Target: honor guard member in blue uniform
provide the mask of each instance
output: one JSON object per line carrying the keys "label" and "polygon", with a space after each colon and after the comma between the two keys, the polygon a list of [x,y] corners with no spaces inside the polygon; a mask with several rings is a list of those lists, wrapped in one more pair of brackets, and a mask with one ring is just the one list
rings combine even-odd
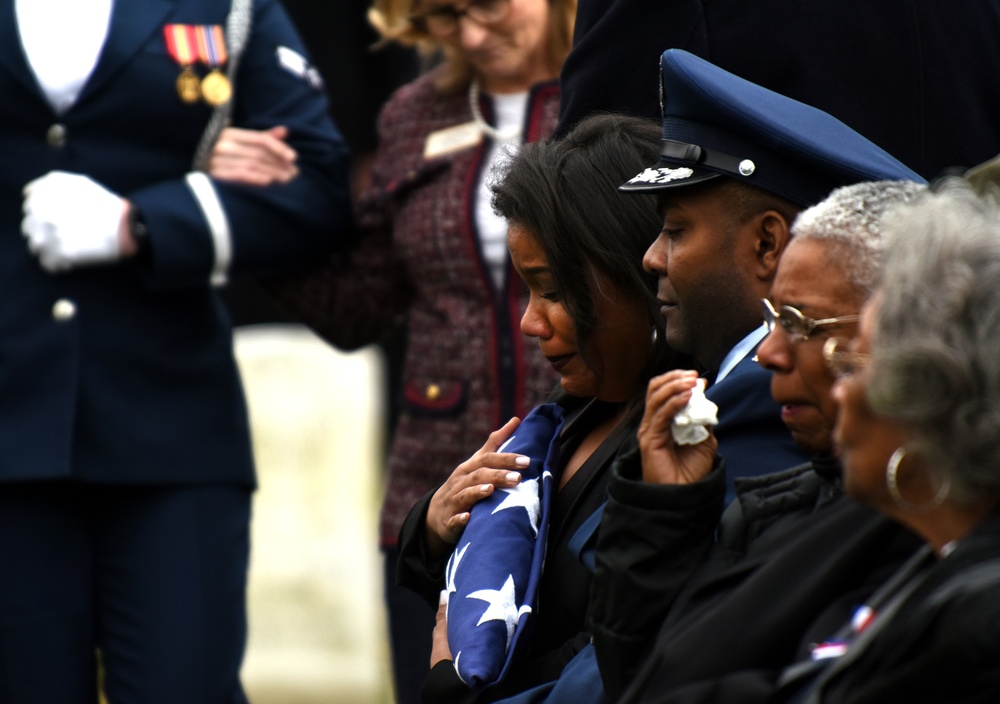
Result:
{"label": "honor guard member in blue uniform", "polygon": [[[0,285],[5,303],[0,312],[0,702],[95,702],[100,659],[108,699],[114,702],[229,703],[246,701],[238,679],[246,633],[245,598],[251,496],[255,481],[246,408],[218,287],[232,277],[272,273],[305,264],[332,249],[349,217],[346,148],[328,116],[322,84],[284,12],[275,0],[0,0]],[[298,176],[261,189],[224,183],[193,167],[199,145],[226,122],[260,130],[283,125],[298,157]]]}

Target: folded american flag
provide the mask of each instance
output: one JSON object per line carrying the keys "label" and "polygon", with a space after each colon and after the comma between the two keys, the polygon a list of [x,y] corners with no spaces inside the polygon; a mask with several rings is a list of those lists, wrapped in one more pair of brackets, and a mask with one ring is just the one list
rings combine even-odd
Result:
{"label": "folded american flag", "polygon": [[563,423],[562,408],[551,403],[539,406],[530,412],[500,451],[526,455],[532,459],[516,488],[498,490],[472,507],[470,519],[446,567],[447,619],[449,644],[459,676],[471,688],[478,690],[500,681],[518,652],[525,647],[529,636],[530,619],[543,566],[551,496],[556,489],[553,480],[559,461],[558,437]]}

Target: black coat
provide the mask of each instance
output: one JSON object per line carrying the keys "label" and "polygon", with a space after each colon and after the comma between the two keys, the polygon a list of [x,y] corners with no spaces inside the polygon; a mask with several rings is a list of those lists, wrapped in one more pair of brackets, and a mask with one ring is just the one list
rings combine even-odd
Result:
{"label": "black coat", "polygon": [[946,558],[933,561],[927,569],[914,575],[910,581],[918,585],[885,624],[879,624],[877,618],[869,627],[873,632],[866,644],[861,638],[844,659],[833,664],[814,701],[826,704],[871,704],[887,702],[970,704],[992,704],[1000,700],[1000,514],[994,513],[958,543],[958,547]]}
{"label": "black coat", "polygon": [[[438,663],[424,689],[424,700],[436,703],[462,701],[489,701],[556,678],[565,664],[591,639],[585,624],[592,575],[569,548],[569,541],[581,526],[604,503],[611,466],[620,448],[635,435],[636,423],[624,423],[615,429],[556,495],[552,509],[545,566],[539,588],[533,641],[525,660],[512,666],[502,683],[477,696],[459,680],[450,662]],[[429,492],[408,514],[399,537],[398,583],[418,593],[436,610],[440,591],[444,584],[444,569],[448,558],[430,558],[425,549],[426,515],[433,492]],[[566,394],[561,394],[556,400],[562,405],[574,404],[578,407],[567,409],[566,422],[561,437],[561,457],[568,458],[592,428],[618,409],[617,405],[594,401],[582,406]]]}
{"label": "black coat", "polygon": [[659,486],[633,480],[640,472],[638,453],[624,456],[613,477],[598,544],[598,570],[593,587],[592,607],[594,642],[609,701],[694,703],[763,702],[773,692],[782,669],[802,657],[809,643],[833,631],[920,543],[915,537],[882,516],[841,497],[838,466],[830,460],[740,482],[737,500],[722,517],[717,542],[713,540],[725,480],[720,466],[702,482],[688,486]]}
{"label": "black coat", "polygon": [[1000,28],[1000,0],[713,0],[579,0],[574,48],[563,67],[560,135],[593,111],[620,112],[660,119],[658,80],[660,54],[668,48],[683,48],[739,76],[832,114],[928,179],[951,166],[974,166],[1000,153],[1000,53],[996,49]]}

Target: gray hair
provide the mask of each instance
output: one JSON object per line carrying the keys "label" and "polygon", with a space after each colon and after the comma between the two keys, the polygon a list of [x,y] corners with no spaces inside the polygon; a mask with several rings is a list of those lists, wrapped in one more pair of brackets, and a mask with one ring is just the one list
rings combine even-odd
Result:
{"label": "gray hair", "polygon": [[901,208],[885,223],[886,257],[879,309],[872,344],[872,374],[867,393],[873,409],[909,429],[916,439],[910,449],[918,452],[930,466],[952,482],[952,496],[959,502],[1000,496],[1000,204],[994,196],[978,196],[963,179],[948,178],[913,204]]}
{"label": "gray hair", "polygon": [[800,213],[794,222],[791,231],[794,238],[800,240],[808,239],[821,241],[826,244],[833,260],[841,264],[848,282],[857,288],[863,299],[867,299],[873,291],[881,271],[883,251],[883,221],[887,213],[900,204],[912,201],[926,191],[926,185],[911,181],[895,180],[857,183],[836,189],[824,200]]}

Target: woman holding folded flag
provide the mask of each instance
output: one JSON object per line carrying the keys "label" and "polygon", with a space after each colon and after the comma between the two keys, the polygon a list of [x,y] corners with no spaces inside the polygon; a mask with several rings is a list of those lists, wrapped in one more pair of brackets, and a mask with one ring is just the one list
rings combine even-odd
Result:
{"label": "woman holding folded flag", "polygon": [[[635,118],[605,116],[588,119],[563,140],[526,145],[506,169],[494,192],[494,207],[509,223],[507,241],[513,263],[528,289],[529,303],[521,321],[521,332],[536,340],[542,353],[560,376],[560,387],[552,398],[563,410],[564,423],[557,439],[559,455],[544,566],[533,607],[537,616],[529,646],[500,683],[478,693],[460,679],[449,654],[442,625],[435,632],[434,666],[423,694],[424,701],[490,701],[552,678],[589,639],[584,622],[591,574],[571,548],[571,537],[603,504],[610,465],[624,443],[634,436],[648,379],[672,366],[674,356],[663,342],[654,281],[638,265],[660,228],[654,198],[622,199],[616,189],[624,176],[658,154],[660,134],[656,123]],[[436,606],[443,583],[445,563],[468,521],[472,505],[496,492],[515,489],[522,479],[518,455],[498,451],[518,426],[514,419],[499,430],[439,488],[429,493],[412,509],[400,534],[400,581]]]}

